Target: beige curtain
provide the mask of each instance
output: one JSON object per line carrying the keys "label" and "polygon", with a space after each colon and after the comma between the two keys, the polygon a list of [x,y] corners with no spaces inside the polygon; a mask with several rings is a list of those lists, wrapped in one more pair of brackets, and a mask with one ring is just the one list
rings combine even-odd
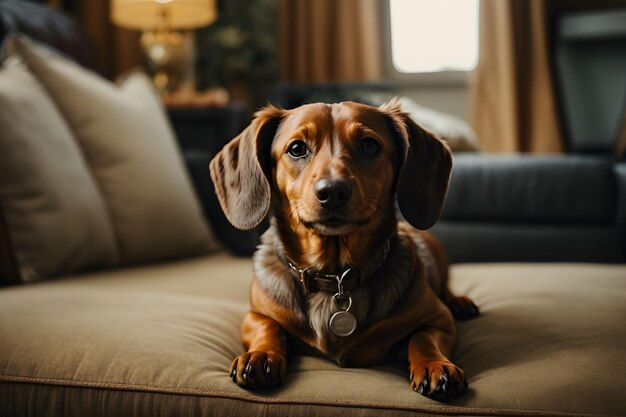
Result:
{"label": "beige curtain", "polygon": [[110,0],[90,0],[79,3],[78,18],[88,38],[93,45],[96,53],[97,67],[98,71],[106,77],[113,79],[125,71],[141,64],[142,57],[139,42],[140,32],[115,27],[110,19]]}
{"label": "beige curtain", "polygon": [[382,73],[381,44],[381,26],[378,0],[281,0],[281,63],[283,80],[295,82],[316,82],[361,81],[379,79]]}
{"label": "beige curtain", "polygon": [[550,68],[549,53],[549,13],[544,0],[481,0],[480,23],[480,61],[473,75],[470,91],[470,115],[471,121],[480,139],[482,150],[490,152],[519,152],[554,153],[563,151],[563,140],[560,126],[554,85]]}

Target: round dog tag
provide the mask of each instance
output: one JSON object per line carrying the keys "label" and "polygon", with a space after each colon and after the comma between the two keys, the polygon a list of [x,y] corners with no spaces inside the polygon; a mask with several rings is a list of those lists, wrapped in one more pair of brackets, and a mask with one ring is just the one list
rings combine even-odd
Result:
{"label": "round dog tag", "polygon": [[339,311],[334,313],[329,322],[329,326],[333,334],[339,337],[345,337],[350,335],[356,330],[357,324],[357,320],[350,312],[346,311]]}

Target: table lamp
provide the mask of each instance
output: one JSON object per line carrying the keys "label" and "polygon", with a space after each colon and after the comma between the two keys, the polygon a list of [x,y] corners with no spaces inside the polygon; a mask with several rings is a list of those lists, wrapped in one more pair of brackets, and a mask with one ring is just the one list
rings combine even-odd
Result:
{"label": "table lamp", "polygon": [[194,82],[194,62],[195,58],[192,29],[208,25],[216,19],[217,14],[214,0],[111,0],[111,19],[116,25],[126,28],[142,31],[141,42],[145,57],[148,70],[151,74],[155,87],[161,92],[166,92],[174,90],[185,81]]}

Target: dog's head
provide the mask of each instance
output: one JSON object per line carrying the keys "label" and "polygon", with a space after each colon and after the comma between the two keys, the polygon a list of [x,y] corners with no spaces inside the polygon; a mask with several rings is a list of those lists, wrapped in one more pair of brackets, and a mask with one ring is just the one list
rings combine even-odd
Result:
{"label": "dog's head", "polygon": [[350,102],[335,104],[310,104],[291,110],[285,110],[270,106],[258,112],[250,126],[223,148],[210,164],[211,174],[220,203],[229,221],[237,228],[250,229],[259,224],[273,205],[275,215],[292,224],[326,236],[346,234],[363,227],[379,224],[393,216],[394,195],[404,218],[416,228],[426,229],[433,225],[440,215],[447,189],[452,163],[451,156],[446,144],[417,125],[393,102],[378,108]]}

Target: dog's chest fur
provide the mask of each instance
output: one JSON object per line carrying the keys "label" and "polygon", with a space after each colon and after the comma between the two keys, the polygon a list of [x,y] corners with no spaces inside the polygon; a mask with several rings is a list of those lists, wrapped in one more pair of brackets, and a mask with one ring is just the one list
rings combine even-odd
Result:
{"label": "dog's chest fur", "polygon": [[[276,253],[282,249],[275,232],[271,228],[263,235],[262,242],[254,256],[255,277],[259,285],[271,300],[291,312],[289,319],[277,316],[271,317],[301,343],[330,357],[340,364],[342,363],[342,353],[344,345],[351,336],[345,338],[336,336],[331,332],[329,324],[332,316],[338,310],[333,301],[333,293],[323,291],[307,293],[294,272]],[[372,276],[368,277],[364,285],[351,291],[352,305],[349,311],[353,314],[358,323],[356,333],[388,315],[405,295],[408,287],[416,277],[424,277],[430,272],[428,266],[430,260],[424,258],[431,255],[423,251],[416,250],[416,237],[400,233],[392,239],[390,255]],[[252,305],[253,310],[263,310],[261,306]],[[257,311],[262,314],[271,314],[265,311]]]}
{"label": "dog's chest fur", "polygon": [[[338,337],[331,332],[329,324],[332,315],[338,311],[332,299],[334,294],[324,292],[318,292],[310,294],[306,298],[306,314],[310,326],[316,336],[316,348],[321,351],[332,357],[340,352],[343,338]],[[369,307],[371,303],[370,294],[366,287],[355,291],[350,294],[353,302],[349,312],[354,315],[357,321],[357,329],[365,325],[368,318]]]}

